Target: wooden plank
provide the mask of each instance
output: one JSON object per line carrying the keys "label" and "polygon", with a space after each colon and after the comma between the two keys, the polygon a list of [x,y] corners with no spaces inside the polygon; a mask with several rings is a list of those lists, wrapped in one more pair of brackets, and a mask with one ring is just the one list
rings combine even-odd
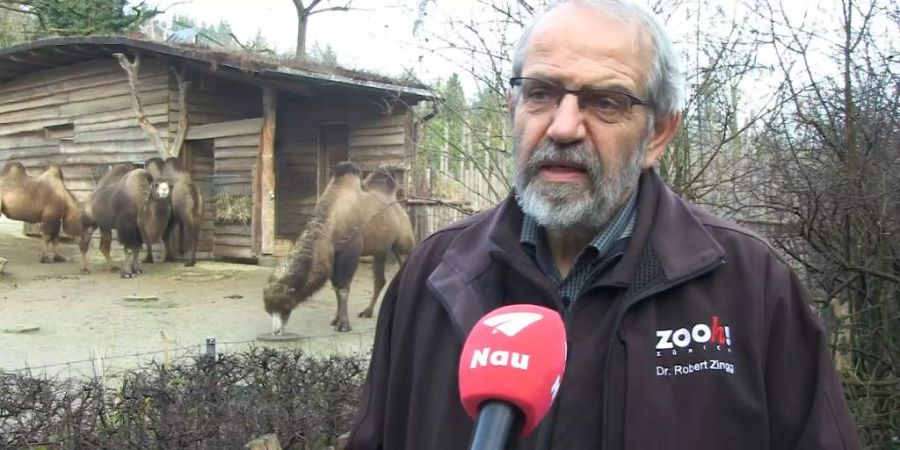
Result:
{"label": "wooden plank", "polygon": [[186,139],[191,140],[215,138],[233,136],[247,135],[261,132],[263,118],[254,118],[235,121],[196,126],[189,128]]}
{"label": "wooden plank", "polygon": [[[62,104],[55,106],[0,114],[0,123],[14,123],[29,122],[41,120],[66,118],[71,122],[76,117],[92,113],[123,109],[131,106],[132,99],[129,93],[109,96],[99,96],[92,99]],[[142,93],[141,99],[144,104],[149,105],[156,103],[161,103],[166,99],[166,90],[155,90]]]}
{"label": "wooden plank", "polygon": [[371,128],[391,126],[397,125],[404,126],[406,118],[404,114],[396,114],[392,115],[380,115],[353,123],[353,128],[359,129],[366,128]]}
{"label": "wooden plank", "polygon": [[5,137],[0,137],[0,149],[21,149],[33,147],[42,147],[52,145],[58,145],[60,139],[46,139],[43,134],[37,135],[25,135]]}
{"label": "wooden plank", "polygon": [[[17,103],[27,99],[35,99],[88,88],[126,81],[126,74],[111,57],[108,62],[103,60],[104,66],[102,70],[84,70],[85,63],[63,68],[70,73],[46,77],[44,72],[29,75],[18,79],[27,82],[24,86],[17,86],[15,81],[0,86],[0,105]],[[149,80],[167,73],[166,66],[152,67],[145,67],[143,63],[139,81]]]}
{"label": "wooden plank", "polygon": [[[113,81],[99,83],[64,91],[52,89],[52,93],[30,98],[17,102],[0,104],[0,114],[16,111],[30,110],[80,101],[95,99],[99,96],[110,96],[126,94],[130,92],[127,82],[124,78]],[[141,81],[137,89],[139,93],[149,92],[166,88],[168,84],[168,78],[164,74],[151,77]]]}
{"label": "wooden plank", "polygon": [[216,138],[215,145],[216,149],[231,147],[252,147],[257,148],[260,144],[260,138],[259,134],[253,134],[249,135],[245,135],[229,137]]}
{"label": "wooden plank", "polygon": [[395,135],[403,135],[405,132],[405,127],[398,125],[390,125],[392,126],[378,127],[357,128],[349,130],[351,139],[355,137],[372,136]]}
{"label": "wooden plank", "polygon": [[216,232],[215,234],[214,241],[217,246],[219,245],[250,247],[252,244],[251,237],[249,232],[245,235],[238,235],[230,234],[224,235],[220,233]]}
{"label": "wooden plank", "polygon": [[51,119],[7,124],[3,122],[0,122],[0,136],[20,134],[27,132],[42,132],[45,127],[57,126],[71,124],[71,119],[67,118],[57,118]]}
{"label": "wooden plank", "polygon": [[[137,127],[127,128],[108,130],[89,131],[76,134],[73,142],[78,143],[101,143],[131,141],[142,141],[151,139],[149,134],[141,128]],[[168,136],[168,123],[162,126],[155,126],[159,134],[165,140]]]}
{"label": "wooden plank", "polygon": [[258,153],[258,147],[239,147],[235,148],[216,148],[216,160],[224,160],[236,158],[256,158]]}
{"label": "wooden plank", "polygon": [[[107,130],[111,130],[136,127],[135,128],[139,127],[137,120],[132,111],[132,117],[114,121],[110,121],[83,125],[76,125],[76,136],[80,133]],[[146,115],[148,121],[159,128],[164,128],[169,126],[168,115]]]}
{"label": "wooden plank", "polygon": [[[97,113],[83,115],[74,119],[74,123],[76,127],[94,124],[112,122],[135,118],[135,114],[132,107],[111,111],[105,111]],[[149,116],[166,115],[168,112],[167,104],[162,103],[150,105],[143,105],[145,114]]]}
{"label": "wooden plank", "polygon": [[78,79],[94,77],[100,74],[112,72],[116,68],[115,61],[110,58],[109,60],[99,61],[91,61],[74,65],[56,68],[32,73],[25,77],[18,78],[0,86],[0,95],[5,101],[8,96],[12,96],[15,92],[27,89],[41,88],[49,84],[55,84]]}
{"label": "wooden plank", "polygon": [[356,136],[350,135],[349,143],[350,147],[366,147],[389,146],[397,145],[402,146],[405,142],[406,136],[402,133],[397,134],[385,135],[376,135]]}
{"label": "wooden plank", "polygon": [[236,159],[221,160],[217,160],[215,168],[216,173],[234,173],[249,174],[252,168],[252,165],[256,162],[256,158],[234,158]]}
{"label": "wooden plank", "polygon": [[108,154],[90,154],[86,153],[68,154],[63,154],[43,156],[36,158],[18,158],[17,160],[28,166],[45,166],[50,164],[61,165],[66,165],[75,163],[82,164],[88,162],[92,162],[98,164],[116,164],[128,162],[141,162],[145,161],[151,157],[157,156],[156,152],[136,153],[122,153],[116,152]]}
{"label": "wooden plank", "polygon": [[105,155],[119,153],[157,153],[156,147],[148,140],[100,142],[85,142],[63,141],[59,144],[59,152],[63,154],[70,154],[74,155],[78,154],[89,155]]}

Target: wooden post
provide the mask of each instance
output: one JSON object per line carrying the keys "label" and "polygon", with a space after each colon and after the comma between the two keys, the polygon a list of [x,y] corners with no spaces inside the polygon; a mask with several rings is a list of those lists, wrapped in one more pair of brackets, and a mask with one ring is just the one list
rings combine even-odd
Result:
{"label": "wooden post", "polygon": [[263,122],[262,126],[259,159],[259,179],[261,207],[260,228],[261,239],[260,246],[262,255],[272,255],[274,250],[276,226],[276,203],[275,199],[276,187],[274,155],[277,100],[277,91],[270,87],[263,87]]}

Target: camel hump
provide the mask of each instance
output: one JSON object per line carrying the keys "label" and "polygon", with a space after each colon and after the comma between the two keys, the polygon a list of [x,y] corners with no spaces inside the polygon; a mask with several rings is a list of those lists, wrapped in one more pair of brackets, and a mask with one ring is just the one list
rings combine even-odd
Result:
{"label": "camel hump", "polygon": [[371,191],[379,191],[391,195],[395,194],[399,185],[396,180],[387,168],[379,168],[367,176],[363,182],[364,189]]}
{"label": "camel hump", "polygon": [[152,184],[153,178],[149,171],[142,169],[135,169],[130,171],[122,178],[120,186],[124,189],[124,193],[136,204],[140,205],[144,204],[149,197]]}
{"label": "camel hump", "polygon": [[19,162],[15,161],[11,161],[6,163],[0,171],[0,177],[15,176],[19,176],[26,175],[25,166]]}
{"label": "camel hump", "polygon": [[38,178],[46,180],[55,180],[64,181],[63,174],[59,166],[54,165],[50,165],[47,169],[40,174]]}
{"label": "camel hump", "polygon": [[98,181],[97,188],[99,188],[119,181],[129,172],[134,169],[134,165],[126,163],[114,166]]}
{"label": "camel hump", "polygon": [[337,164],[332,170],[333,178],[336,179],[348,174],[353,174],[358,177],[361,173],[361,169],[356,163],[349,161],[344,161]]}

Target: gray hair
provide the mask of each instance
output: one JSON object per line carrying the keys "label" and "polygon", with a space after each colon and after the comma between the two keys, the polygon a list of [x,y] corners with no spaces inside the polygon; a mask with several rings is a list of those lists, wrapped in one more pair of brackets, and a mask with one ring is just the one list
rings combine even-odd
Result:
{"label": "gray hair", "polygon": [[682,111],[684,98],[684,74],[681,72],[677,54],[669,37],[653,14],[630,0],[559,0],[535,17],[525,29],[514,47],[512,77],[521,76],[529,40],[534,27],[546,13],[563,4],[573,1],[578,1],[628,23],[634,24],[649,34],[652,46],[652,67],[645,86],[648,93],[648,99],[653,105],[653,115],[662,117]]}

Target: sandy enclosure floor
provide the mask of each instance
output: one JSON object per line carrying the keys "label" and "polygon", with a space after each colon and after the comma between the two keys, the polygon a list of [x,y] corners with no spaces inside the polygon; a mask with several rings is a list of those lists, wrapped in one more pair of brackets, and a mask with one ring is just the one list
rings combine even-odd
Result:
{"label": "sandy enclosure floor", "polygon": [[[91,373],[100,364],[107,370],[133,366],[139,360],[135,353],[153,353],[139,358],[172,358],[201,351],[207,337],[216,337],[218,351],[231,351],[249,345],[297,346],[314,353],[370,351],[375,320],[355,317],[368,303],[372,290],[371,265],[365,262],[360,265],[352,285],[350,306],[352,333],[335,333],[330,325],[336,306],[334,294],[328,285],[312,298],[295,309],[285,331],[299,334],[305,338],[290,344],[269,344],[256,341],[257,335],[270,332],[271,320],[262,307],[262,290],[272,269],[250,265],[202,261],[192,268],[186,268],[180,263],[141,264],[144,273],[135,279],[121,279],[117,273],[109,273],[95,245],[90,251],[93,274],[81,275],[76,245],[61,245],[62,252],[71,261],[54,264],[38,264],[40,240],[0,233],[0,256],[9,260],[4,274],[0,274],[0,369],[8,370],[51,365],[47,372]],[[388,265],[388,280],[397,271],[397,264]],[[159,298],[155,300],[129,301],[130,296]],[[114,253],[114,259],[120,262],[123,255]]]}

